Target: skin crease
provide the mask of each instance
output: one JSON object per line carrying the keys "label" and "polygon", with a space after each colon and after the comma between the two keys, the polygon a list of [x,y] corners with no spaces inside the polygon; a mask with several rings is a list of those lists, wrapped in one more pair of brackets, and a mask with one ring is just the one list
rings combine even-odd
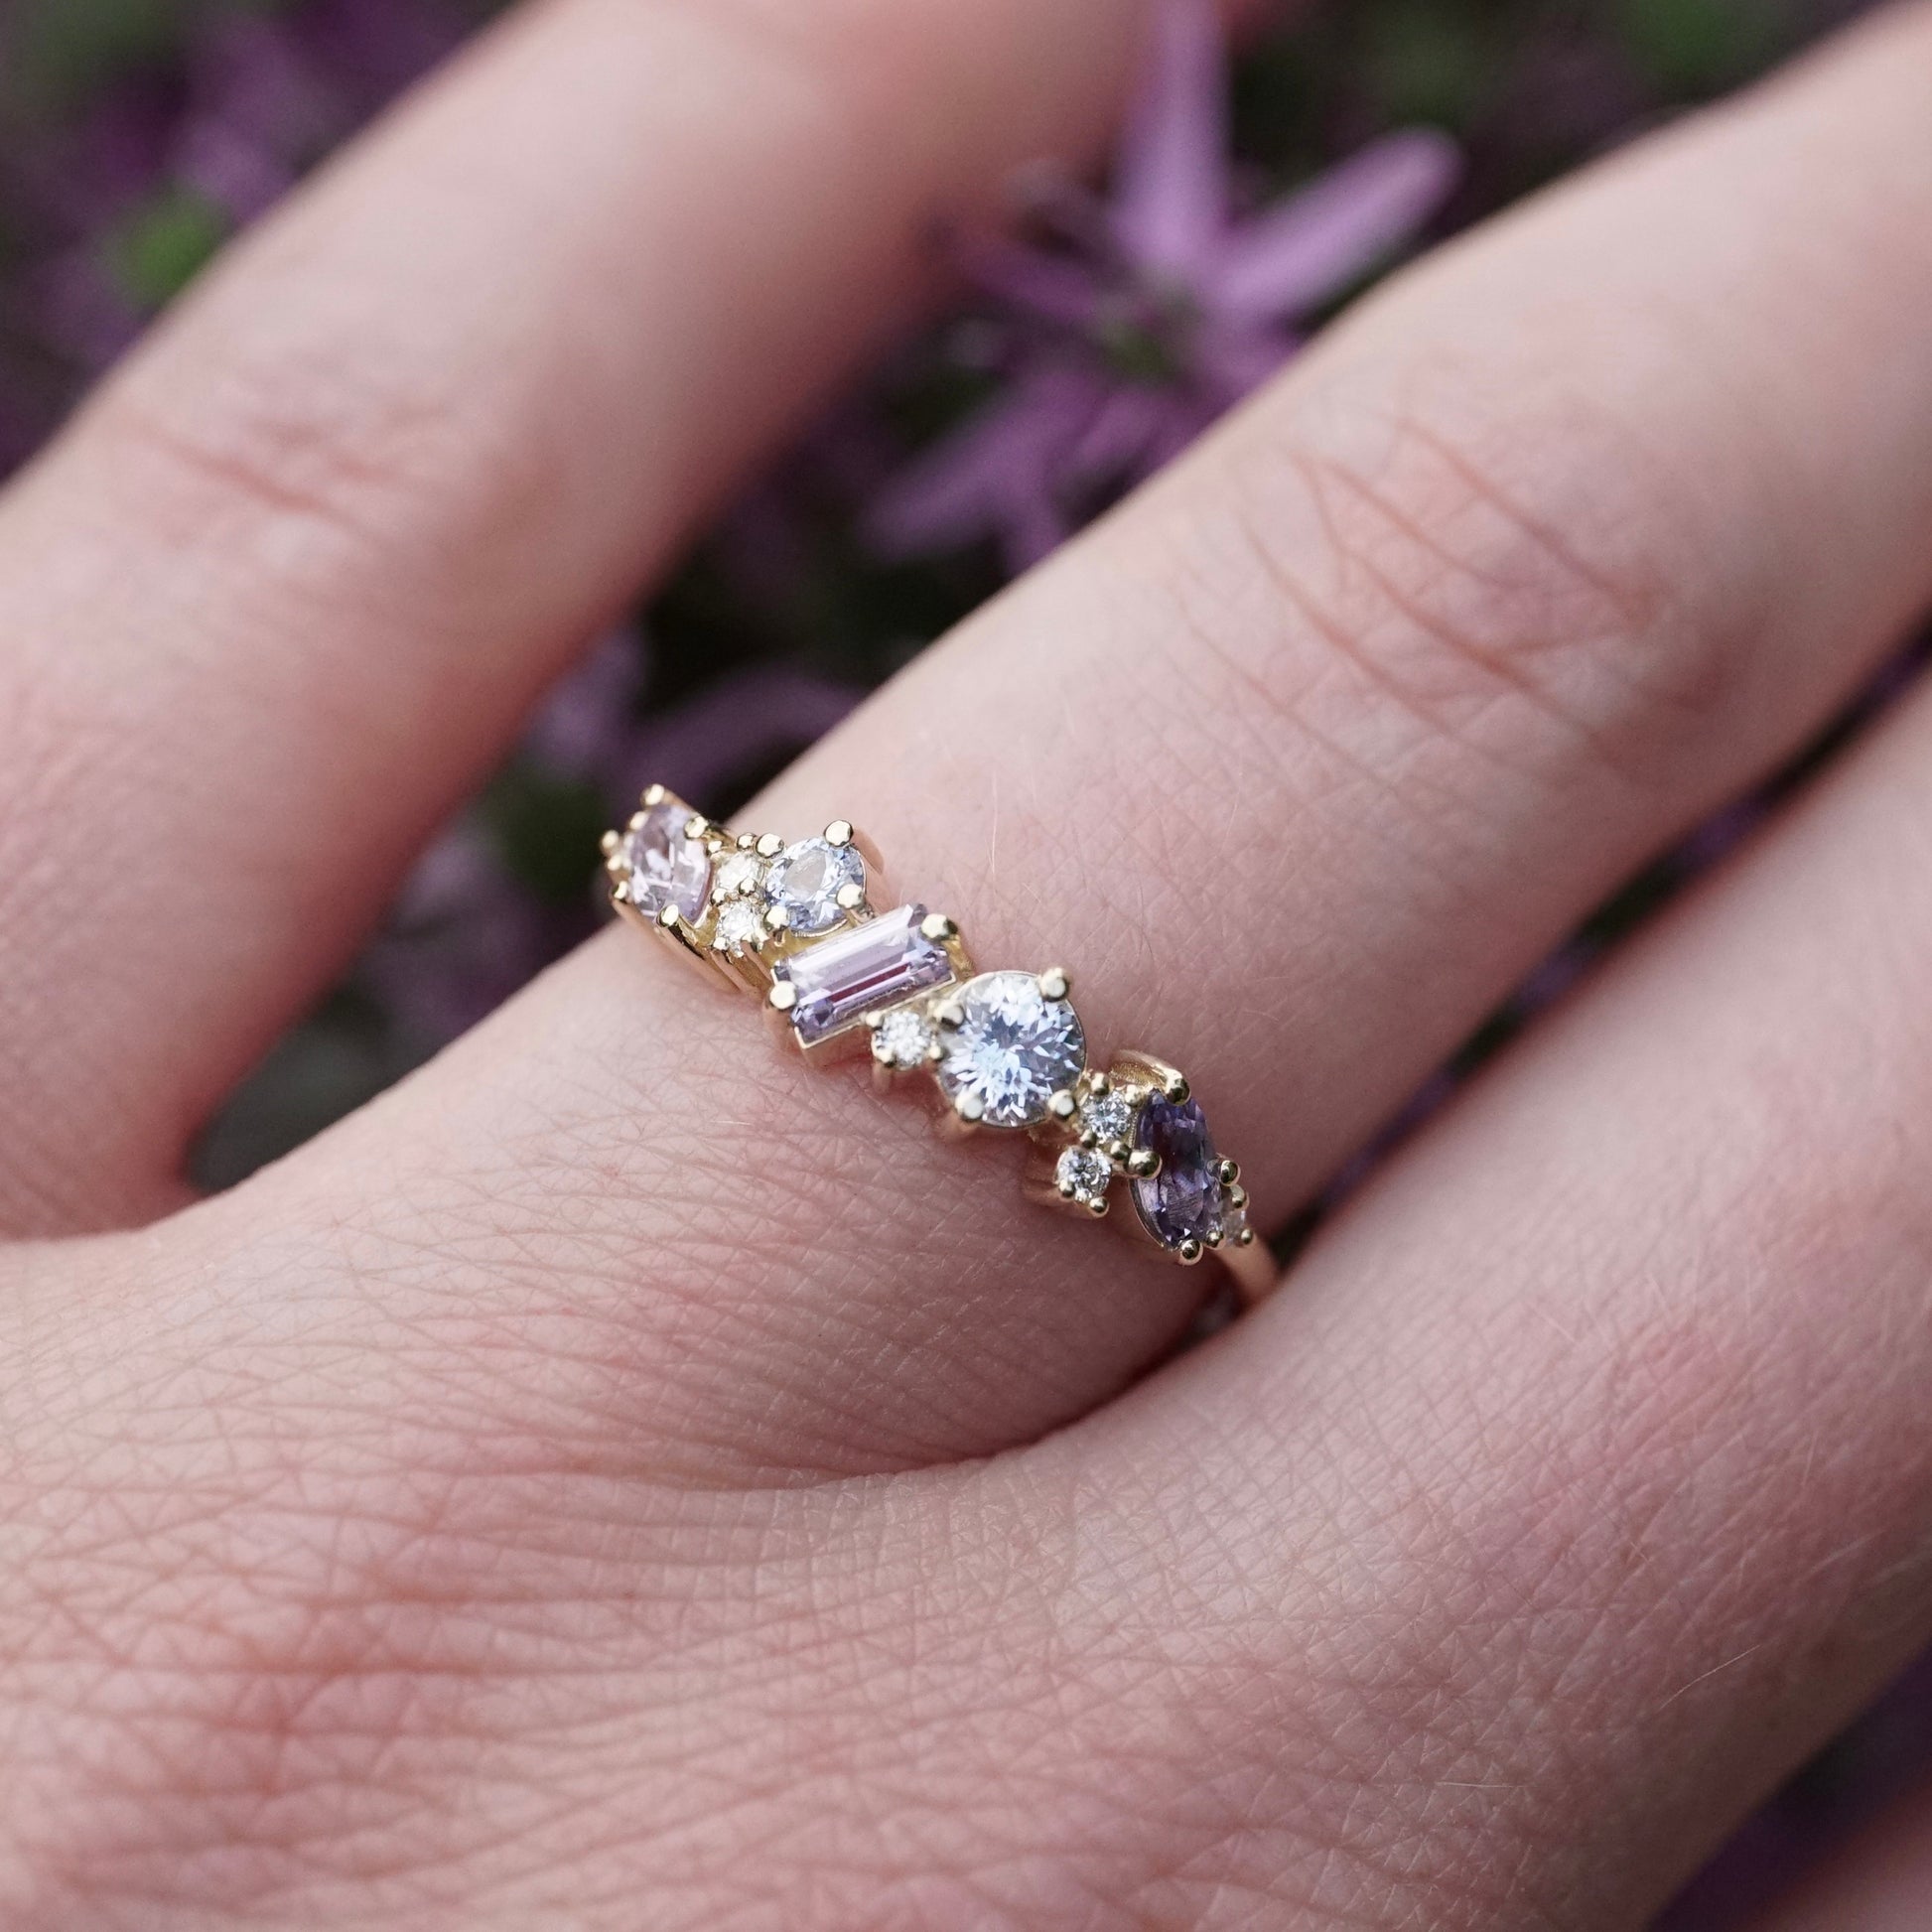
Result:
{"label": "skin crease", "polygon": [[[623,933],[586,949],[404,1088],[242,1189],[146,1227],[8,1251],[0,1314],[0,1914],[11,1928],[1603,1928],[1637,1926],[1732,1819],[1932,1632],[1932,1451],[1921,1414],[1932,1345],[1932,1037],[1918,993],[1932,922],[1931,708],[1918,699],[1741,862],[1600,979],[1378,1179],[1258,1317],[1112,1400],[1175,1333],[1196,1282],[1019,1205],[1000,1150],[939,1150],[910,1111],[768,1056],[750,1020]],[[1639,856],[1803,737],[1928,599],[1932,15],[1914,9],[1404,276],[1184,464],[936,650],[746,817],[800,830],[849,809],[914,886],[960,912],[988,964],[1068,955],[1089,1025],[1180,1057],[1276,1217],[1329,1170],[1528,962]],[[1061,117],[1099,122],[1136,42],[1132,10],[833,6],[811,31],[753,10],[576,0],[486,49],[236,265],[0,509],[0,759],[27,775],[0,828],[25,853],[126,800],[101,774],[124,754],[158,799],[122,966],[94,966],[61,865],[15,866],[0,919],[12,1225],[30,1235],[131,1221],[167,1197],[182,1123],[324,969],[424,820],[652,548],[786,412],[691,275],[660,289],[610,238],[703,233],[719,290],[798,284],[799,369],[834,365],[906,255],[909,205],[973,192]],[[409,248],[370,211],[393,180],[459,207],[465,172],[573,75],[616,90],[644,69],[695,152],[621,165],[578,100],[555,175],[528,168],[517,218],[546,233],[572,172],[620,171],[554,233],[522,297],[542,357],[446,426],[331,398],[342,368],[385,370]],[[912,182],[855,209],[846,113],[769,114],[709,221],[678,225],[749,32],[754,87],[856,72],[869,139],[906,143]],[[428,261],[404,368],[506,359],[461,228]],[[147,558],[166,564],[153,668],[120,687],[140,640],[115,604]],[[570,370],[546,455],[526,455],[539,378]],[[1168,760],[1169,813],[1125,808],[1150,751]],[[630,302],[646,305],[653,384],[619,345]],[[111,1101],[98,1193],[67,1180]],[[218,999],[197,965],[259,920]],[[1018,719],[983,694],[1028,672],[1044,695]],[[341,844],[293,836],[321,802],[347,815]],[[850,219],[828,267],[797,224]],[[184,770],[183,693],[209,694]],[[251,620],[277,647],[238,669]]]}

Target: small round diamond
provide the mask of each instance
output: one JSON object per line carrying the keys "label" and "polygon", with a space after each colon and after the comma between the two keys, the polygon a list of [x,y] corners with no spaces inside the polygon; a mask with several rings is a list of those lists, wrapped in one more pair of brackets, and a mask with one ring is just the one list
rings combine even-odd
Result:
{"label": "small round diamond", "polygon": [[791,931],[807,937],[830,931],[842,922],[844,912],[838,901],[840,893],[850,886],[865,887],[865,867],[860,854],[850,846],[836,846],[823,837],[805,840],[786,849],[772,864],[765,883],[773,904],[786,910]]}
{"label": "small round diamond", "polygon": [[667,794],[640,816],[624,840],[622,855],[628,870],[628,896],[632,903],[653,919],[673,904],[686,920],[696,920],[704,905],[710,886],[710,856],[702,840],[687,838],[683,830],[693,815],[689,807]]}
{"label": "small round diamond", "polygon": [[934,1038],[933,1030],[923,1014],[915,1009],[906,1008],[890,1013],[883,1019],[873,1036],[875,1056],[884,1064],[902,1069],[916,1067],[925,1061]]}
{"label": "small round diamond", "polygon": [[753,899],[733,898],[720,907],[715,926],[715,943],[728,950],[740,951],[760,939],[765,931],[760,903]]}
{"label": "small round diamond", "polygon": [[1055,1185],[1063,1197],[1088,1207],[1105,1198],[1112,1172],[1110,1165],[1103,1157],[1089,1150],[1073,1147],[1063,1151],[1059,1157],[1055,1172]]}
{"label": "small round diamond", "polygon": [[1072,1087],[1085,1063],[1085,1040],[1080,1022],[1067,1001],[1047,999],[1035,975],[1017,971],[988,973],[969,982],[959,995],[960,1023],[944,1040],[945,1055],[936,1070],[940,1084],[962,1118],[997,1127],[1029,1127],[1047,1119],[1052,1094]]}
{"label": "small round diamond", "polygon": [[716,894],[727,899],[755,895],[758,891],[763,870],[763,863],[755,853],[739,852],[725,859],[716,870],[714,888]]}
{"label": "small round diamond", "polygon": [[1128,1096],[1115,1089],[1102,1094],[1089,1095],[1082,1103],[1080,1111],[1081,1122],[1101,1146],[1126,1142],[1129,1138],[1134,1109]]}

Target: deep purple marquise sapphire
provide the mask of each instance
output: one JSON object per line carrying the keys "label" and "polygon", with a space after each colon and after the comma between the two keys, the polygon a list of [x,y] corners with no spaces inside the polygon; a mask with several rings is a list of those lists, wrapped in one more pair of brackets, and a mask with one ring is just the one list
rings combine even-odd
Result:
{"label": "deep purple marquise sapphire", "polygon": [[1134,1207],[1145,1227],[1166,1249],[1177,1250],[1189,1239],[1209,1246],[1226,1231],[1226,1214],[1218,1154],[1200,1106],[1195,1100],[1173,1101],[1157,1091],[1148,1097],[1136,1122],[1135,1145],[1157,1154],[1160,1164],[1157,1173],[1133,1180]]}

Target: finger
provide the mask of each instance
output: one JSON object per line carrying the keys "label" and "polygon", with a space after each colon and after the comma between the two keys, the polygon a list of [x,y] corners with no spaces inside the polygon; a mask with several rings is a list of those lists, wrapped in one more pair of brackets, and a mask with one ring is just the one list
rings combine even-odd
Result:
{"label": "finger", "polygon": [[9,882],[0,931],[0,1227],[40,1231],[114,1220],[153,1206],[174,1185],[185,1142],[281,1024],[330,978],[423,834],[485,769],[538,689],[625,599],[751,452],[768,442],[909,295],[930,220],[969,213],[1021,159],[1076,148],[1099,132],[1141,39],[1142,0],[878,6],[552,0],[490,39],[251,242],[105,392],[0,512],[0,764],[10,777],[0,867]]}
{"label": "finger", "polygon": [[[1923,966],[1932,955],[1932,702],[1926,696],[1790,824],[1572,1009],[1391,1171],[1309,1258],[1291,1298],[1093,1431],[1080,1473],[1156,1539],[1188,1527],[1229,1603],[1280,1605],[1269,1626],[1203,1623],[1189,1634],[1238,1683],[1269,1672],[1303,1730],[1282,1740],[1287,1788],[1327,1767],[1326,1854],[1361,1875],[1396,1843],[1427,1847],[1403,1875],[1380,1869],[1389,1921],[1454,1922],[1423,1900],[1477,1897],[1492,1924],[1535,1918],[1534,1901],[1577,1900],[1551,1917],[1588,1927],[1638,1924],[1755,1802],[1932,1636],[1932,1450],[1923,1402],[1932,1368],[1932,1031],[1924,1024]],[[1363,1754],[1325,1755],[1346,1712]]]}
{"label": "finger", "polygon": [[1781,1905],[1753,1923],[1756,1932],[1921,1932],[1932,1913],[1932,1793],[1925,1793],[1851,1846]]}
{"label": "finger", "polygon": [[[1932,154],[1921,134],[1932,17],[1918,13],[1857,43],[1803,77],[1606,171],[1408,281],[1175,473],[918,665],[747,820],[798,835],[847,812],[881,841],[897,891],[957,915],[984,966],[1069,965],[1094,1047],[1144,1045],[1182,1064],[1269,1216],[1281,1215],[1409,1090],[1529,962],[1643,853],[1805,731],[1927,593],[1932,358],[1921,320],[1932,285]],[[746,1014],[625,930],[568,964],[421,1079],[205,1227],[267,1211],[299,1223],[350,1198],[357,1255],[399,1251],[398,1319],[511,1307],[577,1367],[549,1384],[563,1412],[607,1415],[621,1452],[737,1466],[874,1467],[988,1450],[1048,1428],[1111,1392],[1167,1345],[1199,1293],[1197,1279],[1020,1203],[1009,1162],[931,1145],[919,1113],[771,1053]]]}

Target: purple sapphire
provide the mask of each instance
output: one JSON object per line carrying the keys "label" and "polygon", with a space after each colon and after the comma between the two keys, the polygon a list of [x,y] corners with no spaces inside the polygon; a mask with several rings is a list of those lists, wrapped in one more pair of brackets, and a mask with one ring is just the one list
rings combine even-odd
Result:
{"label": "purple sapphire", "polygon": [[702,840],[687,838],[684,829],[694,815],[690,807],[667,793],[639,817],[624,841],[623,856],[629,871],[629,897],[647,917],[655,918],[673,904],[686,920],[696,922],[705,904],[711,878],[710,856]]}
{"label": "purple sapphire", "polygon": [[1195,1100],[1175,1103],[1157,1091],[1143,1104],[1136,1127],[1136,1146],[1153,1151],[1161,1162],[1158,1173],[1133,1181],[1133,1197],[1141,1222],[1163,1246],[1175,1251],[1190,1239],[1205,1244],[1226,1230],[1223,1188],[1219,1177],[1219,1157],[1201,1109]]}
{"label": "purple sapphire", "polygon": [[917,904],[902,907],[818,941],[778,962],[773,978],[790,983],[796,995],[789,1017],[800,1042],[809,1047],[924,990],[948,983],[953,977],[952,962],[943,943],[930,938],[920,929],[927,910]]}

